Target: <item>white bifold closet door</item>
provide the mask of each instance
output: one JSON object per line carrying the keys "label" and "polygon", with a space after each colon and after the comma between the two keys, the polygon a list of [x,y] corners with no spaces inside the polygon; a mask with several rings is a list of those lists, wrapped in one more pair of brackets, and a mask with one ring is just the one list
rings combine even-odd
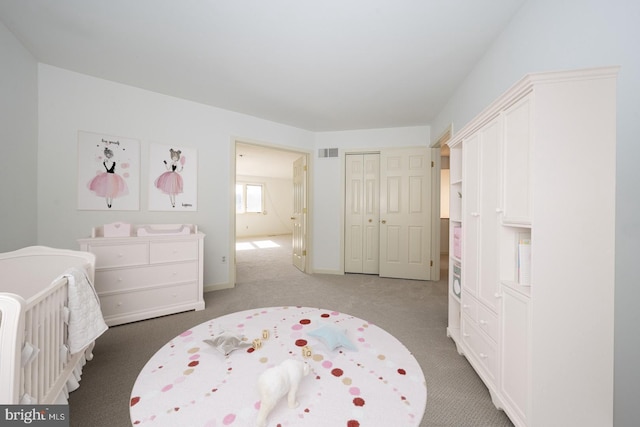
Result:
{"label": "white bifold closet door", "polygon": [[380,156],[377,152],[373,154],[346,154],[346,171],[345,230],[345,273],[354,273],[379,274],[379,232],[380,228],[379,217],[380,208],[379,197],[379,175]]}
{"label": "white bifold closet door", "polygon": [[402,148],[398,149],[383,149],[380,153],[350,154],[345,155],[345,273],[377,274],[386,277],[431,280],[431,195],[430,152],[425,148]]}

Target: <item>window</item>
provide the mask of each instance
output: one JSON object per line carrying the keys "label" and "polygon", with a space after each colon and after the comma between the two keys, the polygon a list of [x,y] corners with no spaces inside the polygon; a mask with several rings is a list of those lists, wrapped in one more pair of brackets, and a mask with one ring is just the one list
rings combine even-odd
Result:
{"label": "window", "polygon": [[236,183],[236,213],[262,213],[264,210],[264,184]]}

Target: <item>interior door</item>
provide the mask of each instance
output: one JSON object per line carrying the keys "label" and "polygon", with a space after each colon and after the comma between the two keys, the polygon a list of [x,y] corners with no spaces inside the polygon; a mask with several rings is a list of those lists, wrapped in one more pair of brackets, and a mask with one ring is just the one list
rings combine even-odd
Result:
{"label": "interior door", "polygon": [[294,195],[293,199],[294,205],[291,220],[293,221],[292,254],[292,259],[293,265],[303,272],[306,272],[306,257],[307,253],[306,246],[307,201],[306,187],[307,179],[307,171],[306,156],[302,156],[295,161],[293,165],[293,191]]}
{"label": "interior door", "polygon": [[406,149],[386,149],[381,152],[380,165],[380,256],[379,276],[425,280],[430,280],[432,263],[431,252],[431,207],[430,203],[432,189],[430,167],[431,163],[430,150],[426,148],[410,148]]}
{"label": "interior door", "polygon": [[379,274],[379,153],[370,154],[349,154],[345,156],[345,180],[346,184],[345,193],[345,272],[350,273]]}

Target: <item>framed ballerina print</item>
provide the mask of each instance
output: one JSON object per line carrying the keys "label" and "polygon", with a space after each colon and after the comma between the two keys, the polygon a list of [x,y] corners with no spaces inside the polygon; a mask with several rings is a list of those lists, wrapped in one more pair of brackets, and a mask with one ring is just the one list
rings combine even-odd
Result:
{"label": "framed ballerina print", "polygon": [[78,131],[78,170],[77,201],[79,210],[139,210],[140,176],[140,145],[139,140],[82,131]]}
{"label": "framed ballerina print", "polygon": [[166,145],[151,143],[149,149],[149,203],[148,210],[153,211],[197,211],[197,153],[195,149],[179,145]]}

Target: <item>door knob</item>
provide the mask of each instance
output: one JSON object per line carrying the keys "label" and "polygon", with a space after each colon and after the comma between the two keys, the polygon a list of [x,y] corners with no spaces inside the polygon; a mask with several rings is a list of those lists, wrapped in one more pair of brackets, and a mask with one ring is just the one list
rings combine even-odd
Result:
{"label": "door knob", "polygon": [[386,224],[386,220],[382,220],[381,222],[382,224]]}
{"label": "door knob", "polygon": [[369,220],[368,218],[368,222],[371,223],[372,221],[371,217]]}
{"label": "door knob", "polygon": [[293,216],[289,218],[292,220],[293,220],[297,219]]}

